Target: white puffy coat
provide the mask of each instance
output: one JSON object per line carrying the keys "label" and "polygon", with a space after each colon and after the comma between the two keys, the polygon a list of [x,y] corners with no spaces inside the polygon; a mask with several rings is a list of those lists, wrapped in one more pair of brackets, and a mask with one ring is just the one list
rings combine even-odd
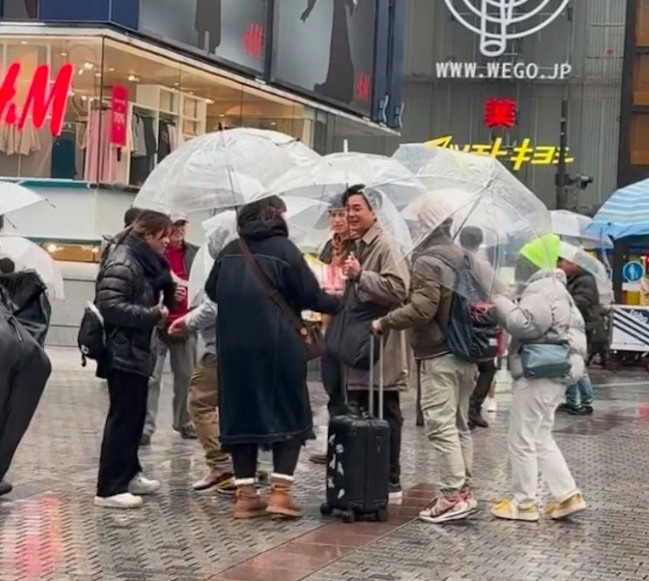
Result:
{"label": "white puffy coat", "polygon": [[514,380],[524,376],[519,350],[522,343],[543,342],[549,336],[555,336],[561,339],[566,339],[571,349],[572,368],[569,376],[563,380],[566,384],[574,384],[585,375],[585,359],[587,355],[587,345],[584,320],[567,289],[565,272],[558,270],[543,270],[534,274],[527,283],[519,301],[515,303],[503,296],[496,297],[495,302],[500,322],[510,335],[512,339],[509,350],[509,368]]}

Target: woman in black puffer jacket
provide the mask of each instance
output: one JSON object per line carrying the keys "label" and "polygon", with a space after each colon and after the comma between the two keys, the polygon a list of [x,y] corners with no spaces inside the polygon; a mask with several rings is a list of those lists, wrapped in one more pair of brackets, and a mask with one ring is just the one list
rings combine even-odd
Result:
{"label": "woman in black puffer jacket", "polygon": [[106,423],[101,453],[97,493],[94,505],[109,508],[136,508],[142,505],[141,495],[154,493],[160,488],[160,483],[143,478],[138,457],[138,448],[145,420],[149,378],[154,369],[156,356],[153,343],[155,327],[168,316],[168,309],[160,303],[160,297],[169,283],[169,267],[164,256],[172,225],[170,218],[158,212],[144,211],[131,226],[118,235],[116,246],[101,269],[98,277],[96,304],[104,320],[107,342],[108,359],[105,363],[110,399],[110,407]]}

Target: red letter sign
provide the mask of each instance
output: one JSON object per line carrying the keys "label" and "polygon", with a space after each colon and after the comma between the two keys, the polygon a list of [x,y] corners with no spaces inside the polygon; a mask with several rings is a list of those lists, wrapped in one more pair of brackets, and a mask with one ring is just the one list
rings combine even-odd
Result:
{"label": "red letter sign", "polygon": [[512,100],[489,99],[486,103],[485,110],[484,122],[487,128],[506,128],[511,129],[515,126],[517,114],[516,107],[516,103]]}

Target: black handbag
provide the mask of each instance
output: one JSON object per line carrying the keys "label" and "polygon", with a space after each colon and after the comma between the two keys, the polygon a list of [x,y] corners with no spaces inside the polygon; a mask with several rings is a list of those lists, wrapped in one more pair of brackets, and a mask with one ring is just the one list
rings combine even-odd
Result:
{"label": "black handbag", "polygon": [[13,273],[0,275],[0,299],[9,311],[36,340],[42,347],[45,343],[51,319],[51,305],[46,292],[47,288],[38,274],[34,271],[21,271]]}
{"label": "black handbag", "polygon": [[387,307],[374,303],[357,301],[354,297],[353,285],[348,285],[344,298],[344,309],[333,317],[327,329],[325,339],[327,350],[339,361],[350,368],[367,371],[377,363],[380,344],[381,340],[386,343],[389,333],[385,333],[378,336],[372,332],[371,325],[373,321],[386,315],[390,311]]}

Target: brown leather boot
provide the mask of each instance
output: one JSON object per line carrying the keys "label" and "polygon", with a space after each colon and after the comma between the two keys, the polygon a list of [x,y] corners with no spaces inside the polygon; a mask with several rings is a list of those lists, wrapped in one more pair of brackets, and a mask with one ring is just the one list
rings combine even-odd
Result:
{"label": "brown leather boot", "polygon": [[267,515],[267,505],[259,495],[252,480],[252,483],[237,481],[236,500],[234,508],[234,519],[248,519],[261,517]]}
{"label": "brown leather boot", "polygon": [[294,501],[292,497],[291,492],[293,481],[293,477],[275,474],[271,475],[271,492],[270,501],[267,509],[273,518],[279,518],[296,519],[302,517],[302,509]]}

